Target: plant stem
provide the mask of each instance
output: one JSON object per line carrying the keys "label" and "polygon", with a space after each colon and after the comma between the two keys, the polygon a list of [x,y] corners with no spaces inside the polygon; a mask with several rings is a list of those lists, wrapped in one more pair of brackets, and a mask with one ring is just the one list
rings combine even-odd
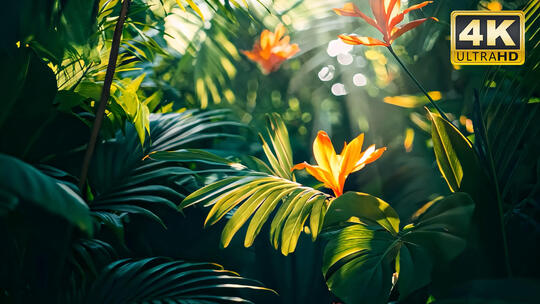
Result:
{"label": "plant stem", "polygon": [[84,196],[84,191],[89,168],[97,140],[104,117],[105,111],[110,95],[110,91],[116,67],[118,57],[121,38],[124,25],[129,8],[131,0],[123,0],[121,11],[114,31],[112,43],[104,82],[97,111],[88,145],[85,154],[81,169],[81,173],[79,181],[79,188]]}
{"label": "plant stem", "polygon": [[443,119],[444,119],[452,124],[451,122],[445,114],[443,110],[439,107],[429,95],[427,91],[412,74],[396,54],[391,46],[386,47],[394,57],[396,59],[403,69],[418,87],[424,94],[430,102],[437,110]]}

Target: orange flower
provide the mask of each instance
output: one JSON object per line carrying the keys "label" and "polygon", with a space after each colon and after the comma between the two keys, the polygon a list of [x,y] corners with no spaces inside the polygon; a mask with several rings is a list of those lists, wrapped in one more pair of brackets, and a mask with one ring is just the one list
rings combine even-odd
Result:
{"label": "orange flower", "polygon": [[276,28],[275,33],[265,29],[261,34],[260,40],[256,41],[251,51],[242,51],[248,58],[255,62],[259,63],[262,68],[264,73],[268,74],[277,70],[283,62],[293,56],[300,50],[297,44],[290,44],[290,36],[284,36],[285,32],[285,27],[280,23]]}
{"label": "orange flower", "polygon": [[386,149],[386,147],[375,149],[375,145],[371,145],[368,149],[363,152],[361,151],[364,137],[364,134],[361,134],[347,145],[346,141],[341,154],[337,155],[327,133],[320,130],[313,144],[313,153],[318,166],[314,166],[306,163],[306,162],[295,165],[291,170],[299,170],[304,169],[318,180],[324,183],[325,187],[332,189],[336,197],[342,195],[345,181],[349,174],[360,170],[370,163],[378,159]]}
{"label": "orange flower", "polygon": [[354,45],[383,46],[390,46],[395,39],[418,26],[429,19],[439,20],[433,17],[415,20],[406,24],[400,28],[396,26],[403,21],[405,15],[411,11],[419,9],[433,2],[434,1],[426,1],[408,8],[400,13],[400,0],[370,0],[370,4],[375,20],[362,13],[357,6],[352,3],[346,3],[342,9],[333,9],[337,14],[343,16],[360,17],[383,34],[383,41],[370,37],[351,35],[338,35],[345,43]]}

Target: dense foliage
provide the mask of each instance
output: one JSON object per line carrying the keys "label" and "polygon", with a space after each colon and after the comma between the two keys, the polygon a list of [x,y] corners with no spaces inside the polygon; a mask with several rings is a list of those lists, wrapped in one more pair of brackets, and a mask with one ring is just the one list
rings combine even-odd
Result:
{"label": "dense foliage", "polygon": [[[540,90],[540,2],[533,0],[501,1],[355,1],[356,7],[339,0],[252,0],[22,0],[6,2],[1,20],[2,38],[0,47],[2,107],[0,114],[0,303],[448,303],[538,303],[540,283],[540,141]],[[527,58],[524,66],[464,67],[450,65],[448,43],[450,11],[469,9],[496,9],[496,3],[509,10],[525,11]],[[395,10],[411,7],[394,21],[384,11],[373,9],[375,21],[359,16],[377,5],[396,5]],[[391,22],[395,27],[404,20],[415,25],[382,30],[370,23]]]}

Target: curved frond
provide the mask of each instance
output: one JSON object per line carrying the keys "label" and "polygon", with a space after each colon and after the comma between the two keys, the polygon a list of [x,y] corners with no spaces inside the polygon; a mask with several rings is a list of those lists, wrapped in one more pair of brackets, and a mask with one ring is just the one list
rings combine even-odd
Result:
{"label": "curved frond", "polygon": [[[292,153],[288,132],[279,114],[268,115],[268,126],[267,130],[271,145],[267,143],[261,135],[263,149],[270,164],[271,174],[246,169],[242,167],[236,171],[236,176],[229,177],[206,186],[190,194],[180,205],[181,209],[197,204],[203,204],[211,207],[204,225],[214,225],[225,217],[229,218],[222,232],[221,245],[226,248],[240,228],[249,222],[244,243],[246,247],[251,246],[264,225],[275,211],[275,214],[270,226],[270,238],[273,245],[276,249],[281,248],[281,252],[285,255],[294,252],[299,238],[309,217],[309,228],[313,241],[318,237],[330,197],[321,191],[308,187],[294,181],[294,175],[290,172],[293,166]],[[194,151],[181,151],[177,152],[161,152],[149,155],[150,157],[159,160],[179,161],[194,160]],[[216,165],[229,166],[234,168],[237,164],[228,163],[215,157],[209,157],[206,151],[200,161],[212,161]]]}
{"label": "curved frond", "polygon": [[283,178],[261,173],[251,172],[244,176],[239,176],[227,178],[209,185],[195,192],[186,198],[179,207],[183,208],[200,203],[204,203],[211,208],[205,221],[205,225],[214,225],[234,210],[223,230],[221,242],[223,247],[227,247],[238,230],[249,221],[244,244],[247,248],[252,245],[254,240],[273,212],[277,212],[272,221],[270,229],[270,238],[276,250],[281,246],[281,252],[285,255],[294,252],[300,235],[308,218],[311,214],[309,225],[313,240],[319,233],[329,197],[325,194],[317,190]]}
{"label": "curved frond", "polygon": [[244,278],[231,271],[225,270],[219,265],[211,263],[192,263],[181,261],[175,261],[165,258],[147,258],[141,260],[129,259],[120,260],[112,263],[105,267],[92,285],[86,298],[86,303],[220,303],[254,303],[249,300],[239,296],[239,291],[244,290],[259,292],[273,292],[272,290],[262,287],[259,282]]}
{"label": "curved frond", "polygon": [[97,277],[103,268],[112,262],[119,259],[115,250],[107,243],[97,239],[79,239],[72,244],[72,248],[68,263],[67,272],[64,276],[70,286],[67,290],[67,292],[62,294],[65,298],[65,303],[83,303],[88,287]]}
{"label": "curved frond", "polygon": [[501,196],[504,200],[518,205],[532,195],[538,185],[537,173],[540,165],[537,160],[540,150],[537,139],[540,134],[540,126],[537,122],[540,117],[540,84],[538,80],[540,76],[540,66],[538,62],[540,58],[540,32],[538,28],[540,21],[540,7],[536,1],[530,1],[523,9],[525,13],[527,46],[525,64],[519,67],[505,66],[493,67],[487,72],[482,89],[476,101],[473,119],[475,131],[475,148],[486,163],[492,158],[496,176],[491,176],[499,185]]}
{"label": "curved frond", "polygon": [[132,127],[127,129],[125,134],[118,133],[116,138],[102,143],[97,147],[89,177],[90,183],[94,197],[90,205],[94,215],[100,222],[118,232],[118,236],[122,236],[123,226],[121,216],[127,213],[142,215],[158,222],[164,226],[163,222],[155,213],[158,208],[167,208],[173,211],[177,211],[177,205],[191,192],[196,188],[197,184],[194,176],[197,172],[178,165],[178,162],[158,161],[143,157],[150,151],[161,149],[172,151],[177,150],[184,151],[198,141],[219,138],[239,137],[229,132],[222,132],[223,127],[241,127],[241,124],[226,120],[226,111],[199,111],[189,110],[181,113],[169,114],[151,114],[150,119],[151,129],[149,139],[144,147],[140,146],[136,130]]}
{"label": "curved frond", "polygon": [[276,112],[271,114],[267,115],[267,133],[270,139],[271,146],[266,142],[263,136],[259,134],[264,152],[271,166],[273,174],[285,179],[294,180],[294,177],[291,170],[293,166],[292,148],[291,148],[288,131],[281,117]]}

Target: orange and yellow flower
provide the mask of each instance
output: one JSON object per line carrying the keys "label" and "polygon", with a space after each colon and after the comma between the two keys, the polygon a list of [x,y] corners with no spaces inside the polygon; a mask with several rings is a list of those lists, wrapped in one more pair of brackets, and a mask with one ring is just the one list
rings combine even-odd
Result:
{"label": "orange and yellow flower", "polygon": [[438,21],[436,18],[432,17],[415,20],[406,24],[401,27],[396,26],[403,21],[405,15],[410,12],[421,8],[433,2],[434,1],[426,1],[408,8],[400,13],[400,0],[370,0],[370,4],[375,20],[361,12],[355,4],[351,3],[346,3],[342,9],[333,9],[338,15],[343,16],[360,17],[383,34],[383,41],[371,37],[351,35],[339,35],[339,38],[347,44],[357,45],[380,46],[390,46],[394,40],[423,23],[429,19]]}
{"label": "orange and yellow flower", "polygon": [[250,60],[259,63],[264,73],[267,74],[278,70],[283,62],[296,54],[300,50],[297,44],[290,44],[290,36],[284,36],[285,32],[285,27],[280,23],[276,28],[274,33],[266,29],[261,34],[260,39],[256,41],[251,51],[242,51]]}
{"label": "orange and yellow flower", "polygon": [[313,144],[313,151],[317,166],[308,164],[306,162],[295,165],[291,170],[299,170],[304,169],[318,180],[324,183],[325,187],[332,189],[336,197],[343,195],[343,190],[346,178],[352,173],[362,169],[368,164],[378,159],[386,149],[386,146],[375,150],[375,145],[371,145],[368,149],[362,152],[362,147],[365,134],[361,134],[348,144],[346,142],[341,154],[337,155],[330,139],[326,132],[320,130]]}

